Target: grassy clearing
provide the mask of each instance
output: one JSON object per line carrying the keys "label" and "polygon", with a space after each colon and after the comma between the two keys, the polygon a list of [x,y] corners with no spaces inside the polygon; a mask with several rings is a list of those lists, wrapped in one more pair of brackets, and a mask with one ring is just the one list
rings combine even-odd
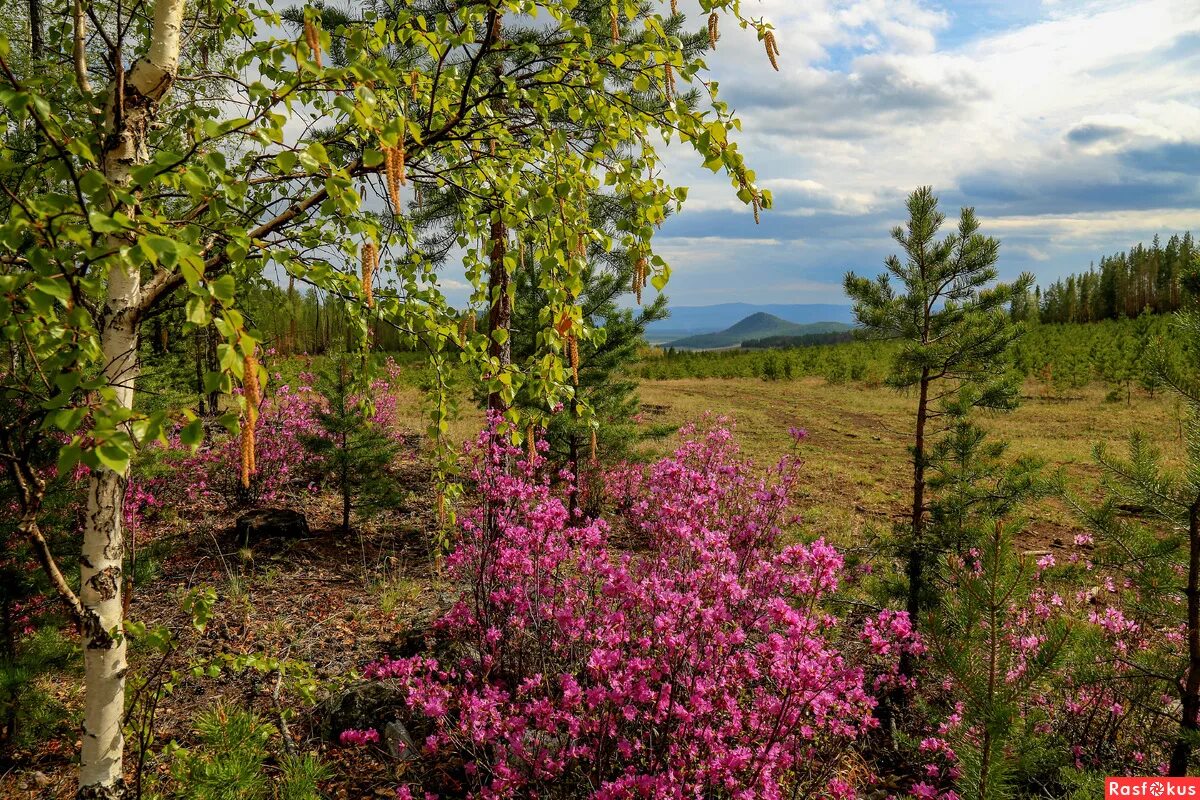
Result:
{"label": "grassy clearing", "polygon": [[[644,423],[679,426],[711,414],[733,417],[743,450],[761,464],[772,463],[794,446],[787,429],[793,424],[808,429],[809,437],[801,446],[811,479],[797,499],[808,528],[846,544],[857,541],[867,528],[903,518],[909,478],[909,447],[915,398],[872,382],[831,383],[824,378],[809,376],[793,380],[771,381],[748,377],[643,380],[639,387]],[[1010,456],[1027,455],[1044,460],[1048,470],[1064,469],[1070,484],[1082,493],[1094,492],[1101,474],[1091,454],[1099,441],[1121,452],[1130,434],[1138,429],[1148,435],[1172,464],[1181,462],[1180,411],[1174,400],[1133,389],[1131,402],[1105,402],[1110,388],[1097,383],[1063,392],[1032,378],[1026,382],[1021,406],[1013,413],[984,415],[980,421],[996,435],[1010,441]],[[1047,545],[1080,526],[1058,501],[1048,500],[1034,510],[1030,526],[1032,539]],[[478,432],[483,417],[465,398],[449,433],[453,441],[463,442]],[[423,425],[419,389],[406,389],[407,424],[419,431]],[[647,456],[659,455],[674,447],[677,436],[647,444]]]}
{"label": "grassy clearing", "polygon": [[[799,501],[809,528],[841,541],[854,541],[866,526],[902,517],[909,478],[908,443],[911,435],[913,398],[887,388],[855,383],[833,384],[811,377],[789,382],[770,382],[748,378],[645,381],[639,389],[647,421],[682,424],[710,413],[734,417],[743,449],[759,462],[772,462],[793,448],[787,429],[791,424],[807,428],[810,437],[801,445],[811,479]],[[987,415],[981,420],[993,433],[1010,441],[1010,455],[1030,455],[1044,460],[1050,469],[1064,469],[1071,483],[1086,492],[1094,489],[1100,473],[1091,456],[1094,443],[1105,442],[1120,450],[1132,431],[1143,430],[1164,452],[1170,462],[1181,459],[1178,410],[1171,401],[1134,393],[1132,405],[1105,402],[1106,389],[1097,385],[1078,390],[1066,399],[1039,396],[1039,387],[1030,382],[1021,407],[1013,413]],[[1077,525],[1055,500],[1038,507],[1031,521],[1032,530],[1052,538]],[[661,449],[672,447],[674,438],[659,443]]]}

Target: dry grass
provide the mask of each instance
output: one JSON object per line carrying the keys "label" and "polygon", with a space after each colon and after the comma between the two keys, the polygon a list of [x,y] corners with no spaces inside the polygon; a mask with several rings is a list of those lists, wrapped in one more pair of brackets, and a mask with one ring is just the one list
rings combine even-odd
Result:
{"label": "dry grass", "polygon": [[[831,385],[818,377],[786,382],[768,382],[752,379],[704,379],[643,382],[639,391],[649,420],[681,424],[709,413],[734,417],[743,449],[758,462],[773,462],[793,447],[786,429],[793,424],[806,428],[810,436],[799,448],[806,460],[810,479],[800,500],[808,526],[838,540],[853,539],[867,525],[902,516],[909,478],[909,454],[914,398],[889,389],[858,384]],[[1082,390],[1069,399],[1043,398],[1031,384],[1029,394],[1015,413],[983,415],[982,424],[1010,442],[1010,456],[1027,455],[1043,459],[1050,469],[1062,468],[1079,491],[1092,492],[1100,473],[1091,456],[1095,442],[1107,442],[1119,450],[1133,430],[1144,430],[1172,462],[1183,456],[1178,436],[1178,412],[1172,401],[1135,395],[1132,405],[1104,402],[1105,391],[1098,386]],[[1034,510],[1031,528],[1050,537],[1076,524],[1060,505],[1050,500]],[[665,450],[674,444],[669,438],[658,446]]]}
{"label": "dry grass", "polygon": [[[831,384],[821,378],[810,377],[792,381],[767,382],[757,379],[691,379],[641,382],[639,390],[646,422],[679,425],[713,414],[733,417],[743,450],[760,463],[772,463],[793,447],[787,427],[798,424],[810,433],[800,450],[807,462],[810,479],[798,500],[808,527],[839,542],[855,542],[867,525],[882,526],[904,516],[904,499],[909,487],[909,448],[915,397],[883,387],[859,383]],[[1132,432],[1139,429],[1162,449],[1169,463],[1180,461],[1179,410],[1172,399],[1135,392],[1131,404],[1105,402],[1106,389],[1098,385],[1075,391],[1069,397],[1046,396],[1040,384],[1028,383],[1020,408],[1009,414],[983,414],[980,421],[995,434],[1010,442],[1009,455],[1042,458],[1049,470],[1064,469],[1071,486],[1084,494],[1094,492],[1101,473],[1091,455],[1096,442],[1106,442],[1119,453]],[[1050,499],[1033,510],[1030,526],[1031,538],[1049,543],[1079,525],[1059,503]],[[482,414],[464,402],[462,413],[451,426],[450,440],[461,443],[475,434],[482,423]],[[422,426],[418,391],[413,388],[409,426]],[[652,456],[673,448],[675,437],[653,443]]]}

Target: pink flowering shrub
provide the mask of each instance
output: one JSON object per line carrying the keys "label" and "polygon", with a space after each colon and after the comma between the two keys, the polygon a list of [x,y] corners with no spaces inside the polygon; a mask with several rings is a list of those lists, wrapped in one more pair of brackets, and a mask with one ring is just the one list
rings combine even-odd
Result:
{"label": "pink flowering shrub", "polygon": [[[410,724],[422,743],[413,785],[401,787],[401,796],[498,798],[518,796],[615,798],[854,796],[840,766],[847,744],[876,725],[867,674],[837,647],[838,623],[820,604],[837,586],[841,557],[823,541],[779,547],[797,464],[787,459],[765,477],[754,477],[749,463],[739,458],[729,431],[720,428],[702,435],[689,428],[677,453],[647,468],[627,467],[611,476],[612,489],[625,500],[625,523],[650,546],[634,554],[612,551],[608,523],[572,515],[517,451],[487,429],[475,443],[472,477],[480,503],[463,516],[461,538],[447,565],[463,587],[457,604],[436,623],[452,646],[450,655],[386,659],[368,667],[367,676],[396,685]],[[909,628],[889,614],[862,631],[868,660],[892,663],[899,650],[916,644]]]}
{"label": "pink flowering shrub", "polygon": [[153,471],[136,473],[126,491],[126,521],[135,527],[144,518],[150,518],[165,503],[177,509],[213,503],[232,505],[242,502],[279,502],[308,486],[311,477],[305,467],[308,457],[304,442],[306,436],[318,435],[319,397],[306,383],[294,388],[285,384],[275,389],[261,407],[257,428],[256,472],[247,491],[240,485],[240,443],[238,437],[219,432],[194,451],[181,443],[177,434],[171,436],[165,448],[155,448]]}
{"label": "pink flowering shrub", "polygon": [[[151,519],[166,505],[179,509],[213,502],[228,505],[243,503],[278,503],[316,487],[322,475],[320,459],[314,457],[307,442],[326,435],[319,418],[326,401],[313,389],[314,375],[302,371],[295,386],[284,382],[278,374],[261,408],[256,430],[256,472],[247,491],[240,483],[240,442],[237,436],[219,434],[194,451],[180,443],[177,433],[169,438],[167,448],[153,450],[158,463],[148,473],[141,469],[130,482],[126,495],[125,512],[127,524],[136,529],[143,520]],[[400,406],[396,390],[400,369],[390,357],[383,365],[383,374],[372,380],[368,393],[370,400],[369,422],[399,441],[404,433],[399,421]],[[354,394],[349,400],[356,406],[363,398]]]}

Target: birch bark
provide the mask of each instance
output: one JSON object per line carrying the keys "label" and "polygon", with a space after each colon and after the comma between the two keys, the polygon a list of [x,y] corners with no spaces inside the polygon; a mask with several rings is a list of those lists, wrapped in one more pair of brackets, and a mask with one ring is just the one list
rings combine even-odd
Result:
{"label": "birch bark", "polygon": [[[108,800],[125,796],[123,768],[123,717],[127,666],[125,638],[122,634],[122,566],[125,543],[123,512],[126,476],[102,467],[91,472],[81,554],[80,599],[85,612],[83,628],[85,702],[78,797]],[[148,133],[162,101],[174,81],[178,67],[184,0],[157,0],[149,45],[142,56],[108,88],[101,165],[108,180],[121,188],[129,185],[132,168],[149,160]],[[138,370],[138,335],[141,313],[141,277],[139,268],[116,256],[108,277],[106,302],[99,327],[107,382],[122,407],[133,409]],[[115,236],[109,243],[114,253],[130,243]]]}

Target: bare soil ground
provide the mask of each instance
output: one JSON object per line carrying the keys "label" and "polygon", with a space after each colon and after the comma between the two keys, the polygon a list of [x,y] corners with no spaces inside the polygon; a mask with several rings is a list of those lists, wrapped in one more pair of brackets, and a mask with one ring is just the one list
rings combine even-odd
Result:
{"label": "bare soil ground", "polygon": [[[287,504],[306,513],[311,535],[293,540],[265,539],[246,551],[239,550],[234,529],[239,509],[215,509],[164,525],[154,536],[172,542],[169,554],[155,565],[153,577],[134,590],[128,617],[172,630],[180,646],[165,659],[145,648],[131,647],[130,662],[135,675],[179,673],[172,692],[158,702],[148,752],[157,753],[172,739],[185,747],[194,742],[193,724],[198,714],[222,702],[251,708],[279,728],[281,707],[291,710],[285,723],[289,737],[304,751],[319,749],[339,775],[328,787],[332,798],[368,798],[380,789],[390,797],[395,787],[377,760],[326,741],[319,708],[305,702],[274,672],[224,670],[217,677],[193,677],[191,668],[216,662],[217,656],[254,654],[311,664],[312,677],[332,688],[349,680],[368,663],[399,648],[411,632],[427,626],[443,593],[427,548],[436,523],[427,463],[415,451],[398,463],[395,476],[408,491],[407,501],[385,518],[364,523],[348,538],[340,532],[340,499],[330,494],[302,496]],[[35,752],[17,753],[16,763],[0,776],[0,798],[74,798],[74,762],[78,740],[51,741]],[[212,586],[218,594],[213,616],[203,633],[195,631],[181,601],[189,590]],[[76,680],[67,677],[55,689],[69,708],[81,708],[82,700]],[[139,745],[127,737],[127,772],[132,783]],[[167,774],[167,761],[150,758],[145,765],[149,776]]]}

